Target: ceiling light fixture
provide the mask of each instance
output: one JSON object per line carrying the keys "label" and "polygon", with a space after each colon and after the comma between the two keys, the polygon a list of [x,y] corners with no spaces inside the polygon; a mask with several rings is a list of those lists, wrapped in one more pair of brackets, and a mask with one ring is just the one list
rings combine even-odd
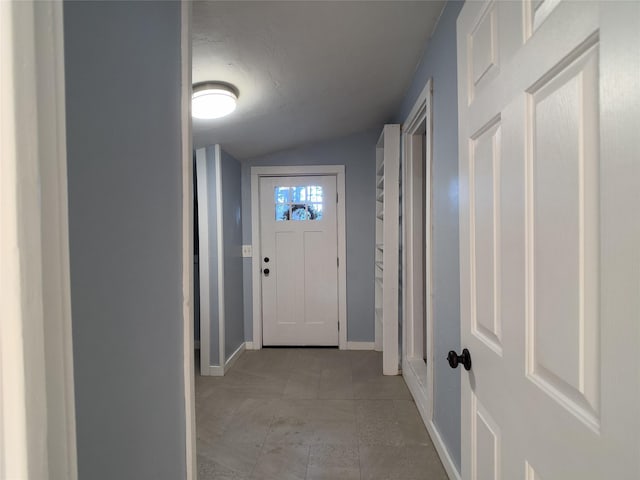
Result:
{"label": "ceiling light fixture", "polygon": [[192,103],[192,117],[200,119],[213,119],[222,117],[231,113],[235,110],[238,93],[237,89],[232,85],[222,82],[202,82],[193,86]]}

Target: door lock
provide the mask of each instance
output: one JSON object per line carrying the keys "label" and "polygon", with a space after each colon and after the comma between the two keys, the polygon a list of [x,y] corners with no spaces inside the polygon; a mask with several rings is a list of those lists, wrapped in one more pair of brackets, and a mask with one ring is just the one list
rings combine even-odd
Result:
{"label": "door lock", "polygon": [[264,268],[266,269],[263,269],[263,272],[265,276],[269,276],[270,270],[268,268]]}

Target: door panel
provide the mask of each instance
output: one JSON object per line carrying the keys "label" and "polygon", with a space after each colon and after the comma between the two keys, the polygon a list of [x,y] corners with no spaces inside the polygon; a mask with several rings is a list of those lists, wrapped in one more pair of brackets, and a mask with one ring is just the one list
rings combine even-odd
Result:
{"label": "door panel", "polygon": [[501,478],[500,473],[501,441],[500,428],[491,416],[478,401],[475,394],[472,399],[473,416],[472,419],[472,441],[473,469],[470,476],[474,480],[497,480]]}
{"label": "door panel", "polygon": [[[467,2],[458,19],[459,128],[460,140],[461,341],[472,352],[472,370],[462,374],[462,478],[563,479],[640,478],[640,361],[635,353],[640,342],[640,268],[640,197],[640,178],[636,126],[640,119],[638,104],[640,6],[632,2],[567,2],[550,0],[527,2]],[[616,100],[622,90],[631,92],[626,102]]]}
{"label": "door panel", "polygon": [[499,239],[500,163],[501,135],[499,120],[494,119],[473,138],[469,174],[472,193],[470,199],[470,211],[473,224],[471,233],[475,273],[472,284],[473,308],[471,313],[472,331],[474,335],[484,342],[498,354],[502,353],[500,307],[500,256]]}
{"label": "door panel", "polygon": [[[299,235],[292,231],[276,231],[275,236],[275,254],[268,264],[262,267],[270,269],[270,275],[275,277],[270,283],[275,282],[275,315],[278,325],[295,325],[297,313],[299,309],[298,302],[300,295],[300,283],[296,281],[296,275],[297,259],[302,258],[303,249],[299,242]],[[269,252],[263,249],[264,257],[268,258]]]}
{"label": "door panel", "polygon": [[260,184],[263,329],[263,345],[338,345],[338,290],[336,176],[308,176],[303,177],[260,177]]}
{"label": "door panel", "polygon": [[528,135],[532,140],[527,163],[527,257],[529,309],[527,313],[528,340],[527,345],[527,373],[530,380],[594,428],[598,428],[599,370],[599,233],[598,82],[597,66],[598,51],[596,44],[556,74],[551,72],[540,87],[536,86],[528,95],[529,114],[527,120]]}
{"label": "door panel", "polygon": [[[323,324],[326,320],[326,310],[336,308],[337,297],[336,289],[338,283],[334,283],[335,288],[328,288],[327,281],[337,272],[334,260],[329,257],[331,249],[326,249],[325,244],[327,240],[325,231],[305,231],[303,235],[304,263],[304,272],[305,324]],[[318,253],[324,250],[329,250],[324,256]]]}
{"label": "door panel", "polygon": [[499,68],[498,33],[497,4],[489,2],[484,11],[477,21],[468,38],[468,48],[470,53],[470,57],[469,96],[470,102],[473,98],[476,90],[481,88],[498,74]]}

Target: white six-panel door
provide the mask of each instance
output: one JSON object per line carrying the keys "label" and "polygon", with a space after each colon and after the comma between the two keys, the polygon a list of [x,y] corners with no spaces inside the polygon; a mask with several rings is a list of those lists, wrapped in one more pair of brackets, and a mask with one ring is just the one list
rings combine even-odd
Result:
{"label": "white six-panel door", "polygon": [[640,240],[640,189],[638,159],[639,52],[640,10],[637,2],[564,2],[548,0],[528,2],[467,2],[458,19],[458,41],[461,279],[461,341],[471,352],[472,370],[462,372],[462,478],[483,480],[507,480],[640,479]]}
{"label": "white six-panel door", "polygon": [[338,346],[339,340],[338,319],[338,277],[336,176],[300,176],[296,177],[260,177],[260,210],[263,328],[263,345],[301,345]]}

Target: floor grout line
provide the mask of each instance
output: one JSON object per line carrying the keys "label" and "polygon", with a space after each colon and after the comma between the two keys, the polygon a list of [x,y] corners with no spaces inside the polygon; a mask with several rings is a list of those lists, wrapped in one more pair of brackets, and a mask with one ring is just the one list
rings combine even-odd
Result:
{"label": "floor grout line", "polygon": [[309,464],[310,459],[311,445],[310,445],[306,448],[308,448],[307,456],[307,460],[305,470],[305,480],[306,480],[308,476]]}

